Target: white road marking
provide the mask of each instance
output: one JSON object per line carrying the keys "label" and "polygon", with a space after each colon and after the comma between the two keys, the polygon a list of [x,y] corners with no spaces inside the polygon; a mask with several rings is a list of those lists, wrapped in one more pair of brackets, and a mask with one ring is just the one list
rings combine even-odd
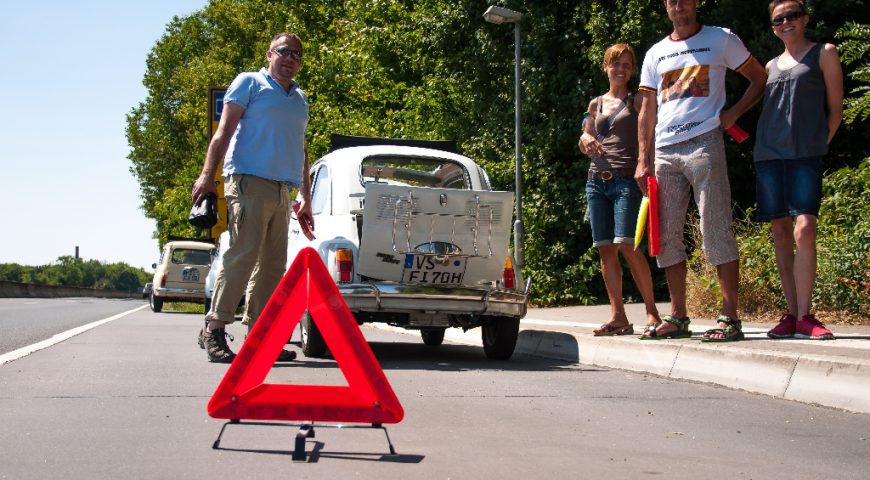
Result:
{"label": "white road marking", "polygon": [[0,366],[16,360],[35,352],[49,347],[92,329],[130,314],[148,307],[147,304],[131,310],[100,320],[59,333],[46,340],[0,355]]}

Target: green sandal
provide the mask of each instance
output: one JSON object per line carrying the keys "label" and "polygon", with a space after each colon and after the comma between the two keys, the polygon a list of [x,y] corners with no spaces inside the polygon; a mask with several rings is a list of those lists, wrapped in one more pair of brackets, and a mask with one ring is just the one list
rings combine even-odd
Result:
{"label": "green sandal", "polygon": [[642,340],[658,340],[668,338],[672,338],[676,339],[683,338],[688,338],[692,336],[692,332],[689,328],[690,321],[689,317],[683,317],[681,320],[669,315],[662,317],[662,321],[672,324],[677,326],[677,330],[663,334],[659,334],[657,331],[657,325],[650,323],[647,327],[644,333],[640,338]]}
{"label": "green sandal", "polygon": [[[726,324],[726,328],[716,328],[707,330],[702,338],[702,342],[714,342],[712,343],[731,342],[741,340],[746,337],[742,331],[742,323],[740,320],[736,320],[724,315],[720,315],[717,320],[717,323]],[[720,338],[711,337],[712,335],[718,333],[724,335]]]}

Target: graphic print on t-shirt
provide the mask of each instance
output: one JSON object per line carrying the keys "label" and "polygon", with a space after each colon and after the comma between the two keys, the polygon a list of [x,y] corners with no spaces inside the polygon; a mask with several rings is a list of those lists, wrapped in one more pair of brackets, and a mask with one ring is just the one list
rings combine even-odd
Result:
{"label": "graphic print on t-shirt", "polygon": [[699,97],[708,97],[710,92],[709,65],[694,65],[683,68],[666,72],[662,75],[661,94],[661,104],[674,100],[682,98]]}

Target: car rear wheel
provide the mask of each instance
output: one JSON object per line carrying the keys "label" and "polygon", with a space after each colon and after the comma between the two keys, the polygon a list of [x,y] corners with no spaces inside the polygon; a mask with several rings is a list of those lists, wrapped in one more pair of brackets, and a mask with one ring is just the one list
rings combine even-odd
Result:
{"label": "car rear wheel", "polygon": [[425,329],[421,330],[421,334],[424,344],[428,346],[440,346],[443,342],[446,328],[433,328],[431,329]]}
{"label": "car rear wheel", "polygon": [[152,291],[150,298],[150,302],[149,300],[150,307],[153,312],[157,313],[161,312],[163,305],[163,299],[156,297]]}
{"label": "car rear wheel", "polygon": [[482,326],[481,336],[485,354],[489,359],[496,360],[506,360],[511,357],[515,349],[518,336],[520,319],[511,317],[493,317],[490,321]]}
{"label": "car rear wheel", "polygon": [[319,358],[324,356],[326,352],[326,345],[316,325],[307,310],[303,315],[300,321],[301,345],[302,351],[306,357]]}

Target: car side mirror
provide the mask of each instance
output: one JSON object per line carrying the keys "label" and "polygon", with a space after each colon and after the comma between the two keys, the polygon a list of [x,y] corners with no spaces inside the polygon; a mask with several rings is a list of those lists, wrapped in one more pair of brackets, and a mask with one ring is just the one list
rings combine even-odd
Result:
{"label": "car side mirror", "polygon": [[151,269],[156,269],[157,265],[156,263],[152,263],[151,267],[153,268]]}

